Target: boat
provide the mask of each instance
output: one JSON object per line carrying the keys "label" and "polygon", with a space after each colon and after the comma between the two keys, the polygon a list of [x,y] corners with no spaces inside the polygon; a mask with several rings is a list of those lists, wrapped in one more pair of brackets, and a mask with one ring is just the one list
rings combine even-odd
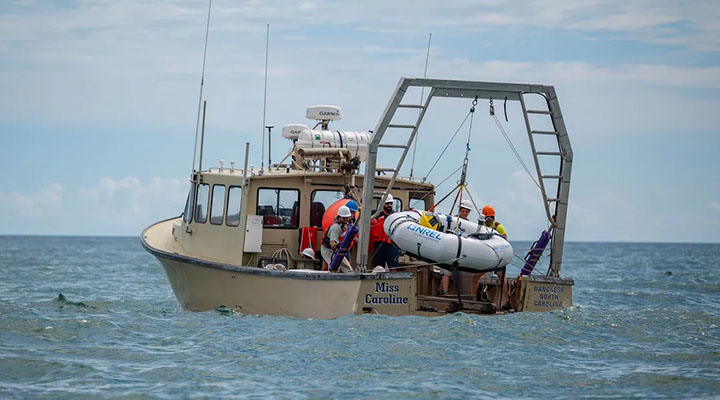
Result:
{"label": "boat", "polygon": [[[573,279],[560,277],[562,261],[572,159],[572,151],[555,90],[553,86],[402,77],[397,84],[373,132],[350,132],[334,130],[328,126],[342,117],[341,107],[326,105],[309,107],[305,116],[316,122],[312,128],[303,124],[285,125],[282,135],[293,144],[283,161],[259,167],[248,166],[249,142],[245,146],[244,168],[223,165],[202,169],[202,141],[198,168],[193,167],[186,205],[180,216],[154,223],[141,233],[142,246],[159,260],[178,301],[185,310],[202,311],[225,307],[242,314],[278,315],[322,319],[354,314],[412,315],[437,316],[460,311],[477,314],[556,310],[572,305]],[[442,229],[430,229],[419,224],[423,209],[433,213],[436,191],[434,184],[418,178],[404,177],[399,174],[427,111],[436,97],[472,100],[473,110],[478,101],[520,102],[530,143],[548,225],[525,257],[521,274],[507,279],[507,285],[488,272],[481,277],[481,289],[472,294],[468,288],[473,275],[483,272],[503,270],[513,256],[512,246],[493,231],[473,223],[438,214],[450,222]],[[325,211],[340,199],[355,198],[362,208],[354,226],[359,232],[355,247],[348,251],[349,271],[323,271],[317,257],[303,257],[303,250],[310,248],[317,254],[323,234],[322,221]],[[384,230],[401,251],[398,268],[390,269],[371,265],[370,227],[389,195],[393,197],[393,214],[385,220]],[[391,168],[377,165],[378,153],[390,149],[403,152]],[[446,270],[454,276],[456,282],[449,295],[438,295],[439,281]],[[540,157],[556,157],[559,161],[559,171],[551,173],[541,171]],[[539,135],[553,138],[557,148],[551,150],[535,148],[535,138]],[[408,100],[407,91],[422,88],[428,94],[419,105]],[[548,118],[553,130],[536,130],[531,125],[534,117]],[[431,243],[418,252],[417,241],[407,233],[436,237]],[[545,274],[533,269],[539,259],[548,253],[550,266]],[[546,106],[541,109],[526,108],[527,96],[538,96]],[[416,112],[411,123],[399,121],[398,109]],[[509,305],[487,300],[503,292],[509,295]],[[385,139],[387,131],[394,131],[391,142]],[[557,189],[555,194],[548,194],[545,187]]]}

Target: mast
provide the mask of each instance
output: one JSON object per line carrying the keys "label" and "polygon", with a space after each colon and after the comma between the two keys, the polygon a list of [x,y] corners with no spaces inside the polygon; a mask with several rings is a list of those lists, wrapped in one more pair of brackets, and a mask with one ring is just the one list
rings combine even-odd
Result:
{"label": "mast", "polygon": [[264,168],[264,133],[266,125],[266,107],[267,87],[268,65],[269,39],[269,24],[267,24],[266,41],[265,64],[264,92],[263,101],[263,109],[262,132],[262,137],[261,141],[262,145],[261,156],[261,172]]}
{"label": "mast", "polygon": [[197,186],[198,180],[197,174],[198,170],[195,169],[197,153],[198,137],[200,126],[201,109],[203,94],[204,80],[209,33],[209,27],[211,12],[212,0],[209,0],[206,27],[206,32],[204,44],[203,57],[199,95],[198,108],[196,122],[196,126],[194,142],[193,161],[190,180],[191,184],[191,196],[189,200],[190,208],[189,206],[190,213],[186,229],[189,233],[189,226],[194,219]]}
{"label": "mast", "polygon": [[212,0],[209,0],[207,19],[206,28],[206,32],[204,46],[202,67],[200,87],[199,94],[198,109],[197,114],[194,147],[193,160],[192,171],[195,172],[196,157],[197,151],[198,136],[200,128],[201,111],[203,92],[207,50],[209,33],[209,25],[211,12]]}

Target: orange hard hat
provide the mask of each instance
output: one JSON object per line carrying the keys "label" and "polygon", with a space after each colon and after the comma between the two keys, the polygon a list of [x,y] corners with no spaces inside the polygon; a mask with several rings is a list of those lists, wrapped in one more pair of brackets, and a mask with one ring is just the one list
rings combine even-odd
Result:
{"label": "orange hard hat", "polygon": [[494,217],[495,215],[495,211],[493,207],[489,205],[486,205],[482,210],[482,214],[487,217],[489,216]]}

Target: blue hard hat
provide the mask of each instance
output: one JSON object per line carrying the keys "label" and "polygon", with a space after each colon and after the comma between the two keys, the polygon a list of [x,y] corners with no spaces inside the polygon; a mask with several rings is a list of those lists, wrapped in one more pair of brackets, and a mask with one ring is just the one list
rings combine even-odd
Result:
{"label": "blue hard hat", "polygon": [[346,206],[353,212],[357,212],[359,208],[359,207],[358,203],[354,200],[350,200],[344,205]]}

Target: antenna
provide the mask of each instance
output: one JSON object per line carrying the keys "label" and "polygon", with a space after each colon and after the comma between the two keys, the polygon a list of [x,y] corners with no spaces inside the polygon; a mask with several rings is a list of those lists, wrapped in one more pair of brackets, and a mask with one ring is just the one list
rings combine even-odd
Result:
{"label": "antenna", "polygon": [[268,131],[268,167],[270,168],[272,167],[271,160],[271,131],[274,126],[272,125],[266,125],[265,127]]}
{"label": "antenna", "polygon": [[204,150],[204,139],[205,131],[206,109],[206,101],[203,101],[202,114],[202,127],[201,132],[200,151],[200,155],[198,169],[201,174],[202,171],[202,163]]}
{"label": "antenna", "polygon": [[209,0],[207,19],[205,40],[203,56],[203,60],[200,86],[198,107],[195,136],[194,147],[193,160],[192,171],[195,172],[195,165],[197,152],[198,132],[199,134],[201,112],[203,87],[204,87],[204,79],[206,63],[206,58],[208,41],[210,17],[211,13],[212,0]]}
{"label": "antenna", "polygon": [[[196,158],[197,154],[198,136],[200,125],[201,108],[203,95],[204,80],[206,61],[208,39],[212,0],[209,0],[207,17],[205,41],[204,45],[203,58],[199,95],[198,110],[197,114],[196,127],[194,142],[193,161],[191,178],[190,179],[191,183],[190,216],[187,222],[186,231],[187,233],[191,233],[190,226],[193,220],[196,198],[198,179],[195,168]],[[202,158],[202,148],[201,150],[201,160]]]}
{"label": "antenna", "polygon": [[266,100],[267,90],[268,62],[269,40],[269,24],[267,24],[266,43],[265,66],[265,81],[264,85],[263,108],[263,117],[262,126],[263,124],[262,133],[263,136],[261,141],[262,145],[261,158],[261,172],[264,167],[264,133],[266,118]]}
{"label": "antenna", "polygon": [[[416,132],[416,135],[413,146],[413,156],[411,165],[410,178],[413,178],[414,167],[418,138]],[[429,56],[432,33],[430,33],[429,36],[428,44],[427,48],[425,64],[423,78],[426,78],[428,65]],[[421,89],[421,96],[419,104],[423,104],[424,98],[424,85]],[[419,111],[422,113],[424,110]]]}

